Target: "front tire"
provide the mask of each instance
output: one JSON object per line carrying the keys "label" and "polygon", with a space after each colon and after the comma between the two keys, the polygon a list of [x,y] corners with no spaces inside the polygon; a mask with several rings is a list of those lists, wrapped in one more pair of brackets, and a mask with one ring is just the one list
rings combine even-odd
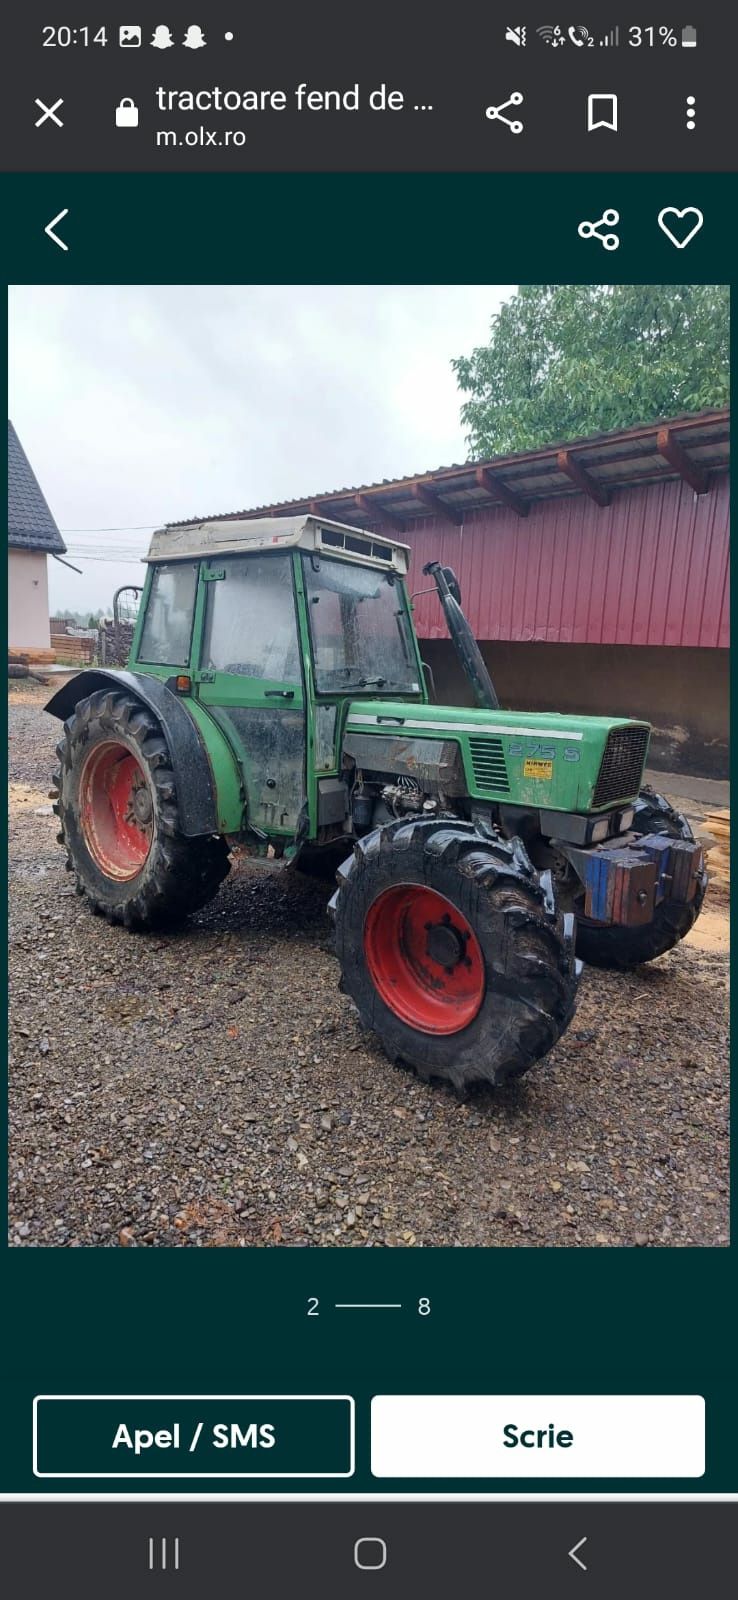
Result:
{"label": "front tire", "polygon": [[544,888],[520,841],[482,836],[471,823],[428,820],[399,822],[379,829],[360,840],[340,872],[335,906],[337,947],[342,970],[342,987],[355,1002],[363,1025],[377,1033],[390,1059],[414,1067],[421,1077],[445,1079],[460,1093],[479,1081],[496,1085],[523,1073],[553,1046],[573,1014],[576,982],[572,918],[557,915],[550,886]]}
{"label": "front tire", "polygon": [[[578,956],[588,964],[600,967],[626,970],[658,958],[679,943],[692,928],[701,910],[708,882],[707,873],[703,863],[698,879],[694,899],[686,904],[666,900],[656,907],[652,922],[641,926],[618,926],[599,927],[577,920],[576,947]],[[693,842],[694,834],[686,818],[672,806],[666,798],[648,786],[639,793],[633,829],[642,834],[665,834],[672,838]]]}
{"label": "front tire", "polygon": [[54,809],[60,820],[59,842],[67,846],[67,867],[75,872],[78,893],[85,896],[94,911],[130,928],[142,928],[179,920],[211,899],[230,868],[226,841],[214,836],[191,838],[181,833],[171,756],[160,725],[149,709],[129,694],[100,691],[79,702],[64,726],[64,739],[57,747],[60,766],[53,779],[58,793]]}

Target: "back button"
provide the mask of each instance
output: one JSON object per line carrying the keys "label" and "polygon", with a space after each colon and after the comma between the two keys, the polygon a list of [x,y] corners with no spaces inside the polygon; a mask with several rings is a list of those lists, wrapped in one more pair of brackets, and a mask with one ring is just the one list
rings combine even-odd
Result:
{"label": "back button", "polygon": [[587,1536],[583,1536],[568,1552],[569,1557],[581,1570],[586,1571],[588,1570],[587,1566],[578,1553],[582,1550],[583,1546],[587,1543]]}
{"label": "back button", "polygon": [[51,220],[45,227],[44,231],[51,241],[59,247],[63,252],[68,252],[69,248],[68,244],[54,231],[57,225],[63,221],[69,214],[69,208],[65,208],[57,214]]}

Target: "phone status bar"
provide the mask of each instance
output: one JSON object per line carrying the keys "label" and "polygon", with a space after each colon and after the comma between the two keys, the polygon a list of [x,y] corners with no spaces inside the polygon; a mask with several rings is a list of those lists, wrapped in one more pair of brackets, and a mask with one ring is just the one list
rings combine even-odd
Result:
{"label": "phone status bar", "polygon": [[626,26],[617,23],[602,30],[593,30],[583,24],[547,24],[531,27],[526,24],[505,24],[504,37],[506,43],[521,48],[541,44],[556,53],[568,46],[581,51],[627,47],[635,49],[695,49],[698,44],[698,28],[692,24],[677,26],[665,24],[637,24]]}

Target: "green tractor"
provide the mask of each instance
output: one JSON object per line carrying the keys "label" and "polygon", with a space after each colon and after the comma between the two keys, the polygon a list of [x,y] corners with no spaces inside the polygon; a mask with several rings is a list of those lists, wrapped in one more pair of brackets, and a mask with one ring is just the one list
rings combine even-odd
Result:
{"label": "green tractor", "polygon": [[707,888],[703,854],[684,818],[641,781],[651,729],[639,720],[503,711],[462,607],[455,573],[435,562],[427,567],[475,700],[474,708],[435,705],[413,625],[407,546],[318,516],[204,522],[156,531],[127,671],[83,671],[52,698],[47,709],[64,723],[55,805],[70,869],[93,910],[131,929],[161,925],[205,905],[227,874],[231,847],[338,879],[332,907],[342,985],[391,1058],[464,1090],[479,1080],[497,1084],[524,1071],[553,1046],[572,1016],[581,958],[596,965],[627,967],[658,957],[689,932]]}

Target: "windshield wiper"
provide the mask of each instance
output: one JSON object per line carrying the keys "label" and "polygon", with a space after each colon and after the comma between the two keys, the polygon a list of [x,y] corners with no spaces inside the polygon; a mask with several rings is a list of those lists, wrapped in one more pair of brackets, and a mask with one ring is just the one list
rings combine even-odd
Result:
{"label": "windshield wiper", "polygon": [[407,695],[418,691],[417,682],[406,679],[380,678],[382,679],[363,679],[359,682],[347,685],[348,689],[376,686],[380,688],[386,688],[394,693],[399,692]]}
{"label": "windshield wiper", "polygon": [[370,687],[383,687],[390,681],[383,677],[369,678],[363,676],[355,681],[344,684],[343,687],[348,690],[359,689]]}
{"label": "windshield wiper", "polygon": [[342,690],[376,690],[383,690],[384,686],[387,682],[386,678],[355,678],[354,683],[341,683]]}
{"label": "windshield wiper", "polygon": [[350,691],[372,687],[400,689],[404,692],[410,692],[418,686],[407,680],[394,679],[381,676],[372,678],[364,676],[348,681],[342,681],[334,686],[328,683],[329,677],[337,677],[347,672],[346,668],[336,669],[330,674],[323,674],[318,685],[319,692],[325,693]]}

